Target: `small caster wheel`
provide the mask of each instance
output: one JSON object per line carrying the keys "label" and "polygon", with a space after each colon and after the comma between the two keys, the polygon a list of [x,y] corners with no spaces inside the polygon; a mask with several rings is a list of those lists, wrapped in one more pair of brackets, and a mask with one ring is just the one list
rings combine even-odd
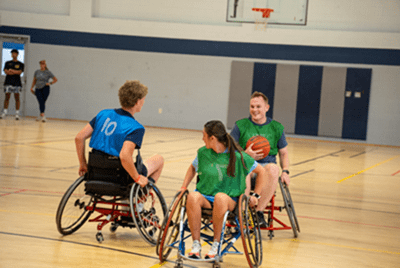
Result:
{"label": "small caster wheel", "polygon": [[274,236],[274,232],[271,230],[270,230],[268,235],[270,239],[271,241]]}
{"label": "small caster wheel", "polygon": [[115,233],[118,227],[119,226],[115,224],[110,226],[110,231],[113,233]]}
{"label": "small caster wheel", "polygon": [[96,240],[100,243],[102,243],[104,241],[104,237],[103,237],[102,233],[97,233],[96,236]]}
{"label": "small caster wheel", "polygon": [[181,260],[177,260],[175,264],[174,268],[182,268],[183,266],[183,261]]}
{"label": "small caster wheel", "polygon": [[221,266],[218,262],[214,262],[213,264],[213,268],[221,268]]}

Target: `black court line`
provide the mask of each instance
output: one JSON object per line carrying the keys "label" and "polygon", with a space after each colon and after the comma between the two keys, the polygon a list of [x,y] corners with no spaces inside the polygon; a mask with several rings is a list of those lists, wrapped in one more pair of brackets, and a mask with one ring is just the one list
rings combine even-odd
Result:
{"label": "black court line", "polygon": [[293,164],[290,166],[294,166],[317,160],[328,156],[332,156],[338,153],[346,151],[347,150],[344,149],[331,153],[317,157],[313,158],[300,162]]}
{"label": "black court line", "polygon": [[156,257],[149,256],[142,254],[125,250],[117,249],[98,245],[94,245],[80,242],[64,240],[37,236],[31,235],[19,234],[15,233],[3,232],[0,231],[0,234],[30,238],[44,240],[61,242],[66,243],[74,244],[84,246],[98,248],[124,253],[132,255],[134,255],[151,259],[155,259],[158,260],[158,258]]}
{"label": "black court line", "polygon": [[[60,242],[64,243],[68,243],[82,246],[98,248],[107,250],[112,251],[129,254],[130,255],[138,256],[150,259],[157,260],[158,262],[159,258],[158,257],[154,257],[146,255],[139,253],[108,247],[98,245],[94,245],[80,242],[64,240],[51,238],[37,236],[31,235],[19,234],[15,233],[3,232],[0,231],[0,234],[29,238],[43,240]],[[191,265],[183,264],[183,265],[187,267],[196,268],[196,267]],[[172,261],[166,260],[166,262],[168,262],[172,263]]]}
{"label": "black court line", "polygon": [[292,178],[300,176],[304,174],[306,174],[314,171],[316,169],[310,169],[312,170],[305,171],[301,173],[298,173],[292,176],[289,177]]}
{"label": "black court line", "polygon": [[367,153],[366,151],[350,156],[349,158],[357,157],[357,156]]}

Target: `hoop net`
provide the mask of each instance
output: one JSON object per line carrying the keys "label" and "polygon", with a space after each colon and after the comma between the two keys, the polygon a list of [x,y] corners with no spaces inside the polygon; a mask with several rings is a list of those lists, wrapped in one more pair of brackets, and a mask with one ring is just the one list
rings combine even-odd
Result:
{"label": "hoop net", "polygon": [[254,11],[255,23],[255,30],[266,30],[268,25],[268,20],[270,16],[270,13],[274,11],[273,9],[267,8],[252,8],[252,11]]}

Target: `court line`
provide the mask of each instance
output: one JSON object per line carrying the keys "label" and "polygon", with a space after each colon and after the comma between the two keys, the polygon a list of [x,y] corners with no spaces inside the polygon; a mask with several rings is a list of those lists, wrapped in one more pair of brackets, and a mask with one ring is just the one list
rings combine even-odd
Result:
{"label": "court line", "polygon": [[320,156],[313,158],[300,162],[292,164],[291,166],[294,166],[302,164],[313,161],[329,156],[331,156],[341,152],[343,152],[346,150],[344,149],[340,150],[335,152]]}
{"label": "court line", "polygon": [[396,156],[381,162],[365,169],[358,172],[349,176],[338,181],[336,182],[339,183],[340,183],[344,181],[367,171],[378,166],[390,161],[398,157],[400,157],[398,156],[400,155]]}
{"label": "court line", "polygon": [[[305,216],[297,216],[298,218],[302,218],[316,220],[320,220],[336,222],[353,224],[369,226],[375,227],[379,227],[396,229],[400,229],[400,227],[394,226],[389,226],[373,224],[357,222],[346,221],[342,220],[331,219],[325,218],[321,218]],[[279,215],[279,213],[276,214]],[[284,215],[286,214],[281,214]]]}
{"label": "court line", "polygon": [[327,246],[344,248],[351,249],[366,251],[381,253],[392,254],[396,255],[400,255],[400,252],[396,252],[388,251],[384,250],[372,249],[357,247],[343,245],[333,244],[326,243],[313,241],[309,241],[294,239],[287,239],[294,242],[307,243],[315,244],[319,245],[323,245]]}
{"label": "court line", "polygon": [[316,169],[310,169],[312,170],[303,171],[305,172],[298,173],[290,177],[290,178],[294,178],[299,176],[302,175],[309,173],[314,171]]}
{"label": "court line", "polygon": [[396,174],[400,173],[400,170],[396,172],[391,175],[392,176],[396,175]]}
{"label": "court line", "polygon": [[42,237],[38,236],[21,234],[5,232],[0,231],[0,234],[15,236],[30,238],[45,240],[60,242],[65,243],[69,243],[84,246],[99,248],[108,250],[115,251],[123,253],[127,253],[127,254],[139,256],[151,259],[157,259],[158,261],[158,258],[139,253],[118,249],[102,246],[98,245],[94,245],[80,242],[72,241],[65,240],[52,238]]}

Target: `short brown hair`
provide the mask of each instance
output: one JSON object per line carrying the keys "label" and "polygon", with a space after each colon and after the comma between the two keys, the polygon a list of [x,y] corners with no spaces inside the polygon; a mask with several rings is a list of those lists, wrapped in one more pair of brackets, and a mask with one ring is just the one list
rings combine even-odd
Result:
{"label": "short brown hair", "polygon": [[269,103],[268,97],[264,94],[260,92],[256,91],[252,94],[251,99],[258,97],[262,97],[267,104]]}
{"label": "short brown hair", "polygon": [[125,83],[119,90],[118,96],[119,96],[120,105],[125,108],[130,108],[136,105],[136,104],[138,100],[143,98],[147,95],[148,91],[148,87],[142,84],[137,80],[129,80],[125,82]]}

